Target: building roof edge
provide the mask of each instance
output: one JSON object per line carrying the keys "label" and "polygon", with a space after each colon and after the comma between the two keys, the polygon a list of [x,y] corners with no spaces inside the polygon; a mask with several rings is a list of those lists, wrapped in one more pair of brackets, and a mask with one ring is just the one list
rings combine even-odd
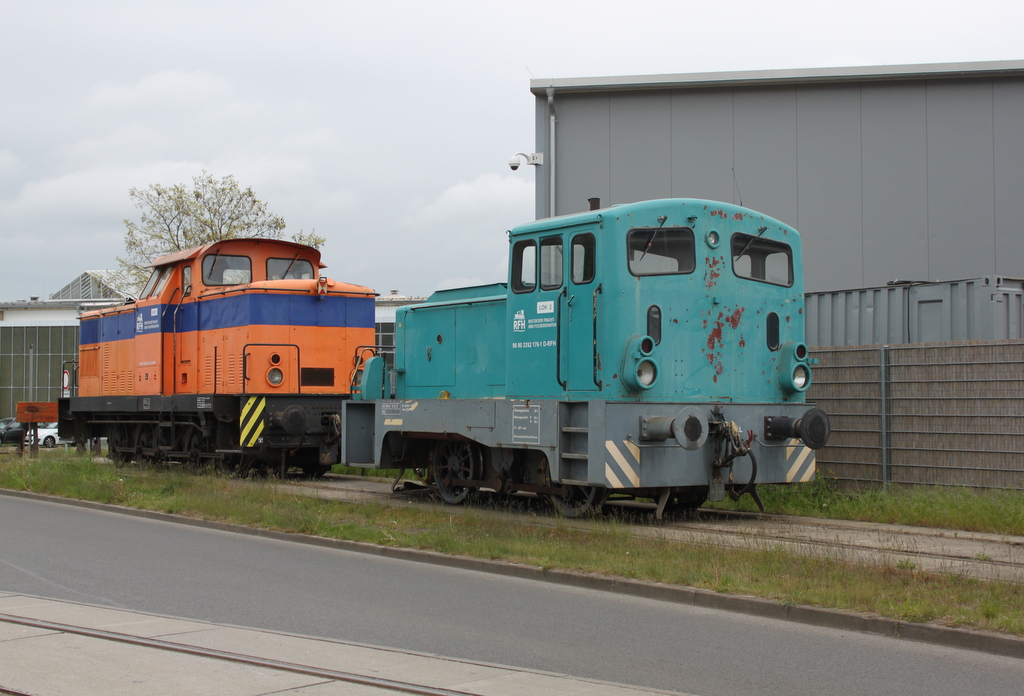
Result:
{"label": "building roof edge", "polygon": [[623,76],[578,78],[550,78],[532,79],[530,83],[531,92],[543,96],[550,87],[557,92],[620,91],[660,89],[691,89],[711,87],[736,86],[895,81],[1024,76],[1024,60],[998,61],[816,68]]}

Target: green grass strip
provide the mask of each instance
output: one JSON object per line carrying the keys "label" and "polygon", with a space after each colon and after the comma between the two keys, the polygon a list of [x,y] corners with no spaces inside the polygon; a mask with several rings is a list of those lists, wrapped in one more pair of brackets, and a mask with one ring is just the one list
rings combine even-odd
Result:
{"label": "green grass strip", "polygon": [[[753,550],[726,549],[707,543],[683,543],[635,535],[629,525],[597,519],[584,524],[512,522],[468,509],[457,515],[444,508],[427,508],[406,503],[348,503],[279,492],[271,482],[242,482],[211,474],[199,475],[151,467],[121,469],[83,457],[48,451],[36,461],[0,454],[0,487],[93,501],[276,530],[400,547],[427,549],[445,553],[660,582],[773,599],[787,604],[810,605],[875,614],[901,620],[963,626],[1024,636],[1024,586],[918,571],[911,564],[867,566],[839,558],[806,558],[768,544]],[[847,497],[820,485],[807,487],[801,494],[834,511]],[[946,492],[935,501],[916,503],[925,512],[913,513],[927,519],[944,504]],[[884,517],[903,506],[874,498],[876,511]],[[958,527],[959,514],[938,515],[944,526]],[[906,512],[893,519],[878,520],[915,524]],[[780,511],[803,514],[795,508]]]}

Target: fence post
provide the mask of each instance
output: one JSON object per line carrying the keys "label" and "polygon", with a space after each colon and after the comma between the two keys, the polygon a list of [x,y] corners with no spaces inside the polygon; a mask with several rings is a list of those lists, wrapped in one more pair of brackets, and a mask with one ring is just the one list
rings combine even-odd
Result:
{"label": "fence post", "polygon": [[881,432],[881,480],[883,489],[887,488],[891,479],[890,466],[888,382],[889,378],[889,345],[884,345],[879,348],[880,370],[880,410]]}

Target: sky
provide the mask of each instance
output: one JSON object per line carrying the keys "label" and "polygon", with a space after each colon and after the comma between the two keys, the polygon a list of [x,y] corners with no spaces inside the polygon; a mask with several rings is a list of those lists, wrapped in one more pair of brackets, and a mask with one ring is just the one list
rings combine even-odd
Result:
{"label": "sky", "polygon": [[506,273],[508,228],[534,219],[534,167],[508,168],[510,155],[535,150],[534,96],[528,91],[532,79],[1024,59],[1019,30],[1024,24],[1024,3],[1001,0],[848,0],[619,1],[309,0],[177,0],[170,2],[91,0],[0,0],[0,302],[51,295],[86,270],[112,269],[123,250],[124,219],[139,219],[128,192],[154,184],[188,184],[204,171],[218,178],[231,174],[286,220],[288,233],[314,230],[327,239],[321,250],[331,278],[419,297],[441,288],[502,281]]}

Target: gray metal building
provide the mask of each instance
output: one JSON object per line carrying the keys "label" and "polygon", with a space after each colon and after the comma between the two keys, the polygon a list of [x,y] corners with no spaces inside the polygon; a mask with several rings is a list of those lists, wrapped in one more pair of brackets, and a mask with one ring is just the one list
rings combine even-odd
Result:
{"label": "gray metal building", "polygon": [[885,285],[890,280],[925,281],[1024,275],[1024,220],[1016,210],[1024,194],[1024,61],[576,79],[535,79],[530,86],[536,97],[537,151],[545,155],[537,169],[537,217],[587,210],[589,198],[600,198],[602,206],[660,197],[696,197],[742,203],[795,226],[805,238],[806,288],[812,292]]}

